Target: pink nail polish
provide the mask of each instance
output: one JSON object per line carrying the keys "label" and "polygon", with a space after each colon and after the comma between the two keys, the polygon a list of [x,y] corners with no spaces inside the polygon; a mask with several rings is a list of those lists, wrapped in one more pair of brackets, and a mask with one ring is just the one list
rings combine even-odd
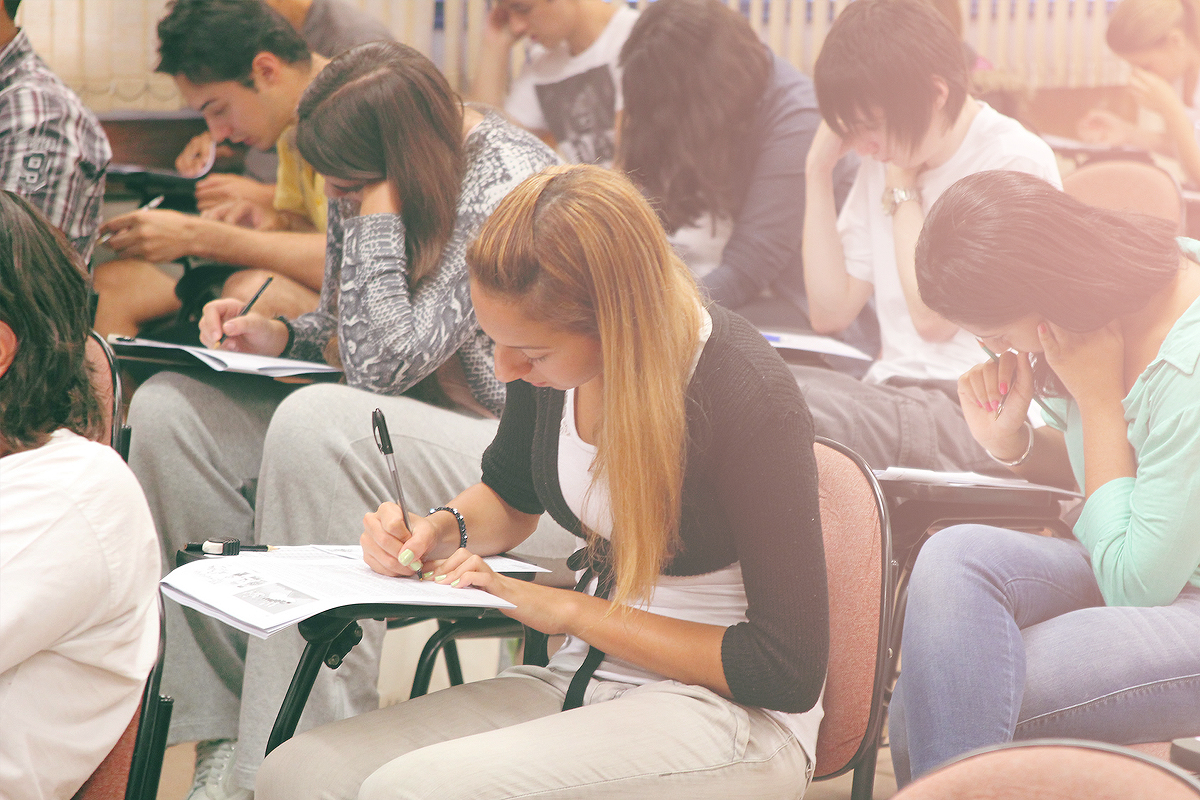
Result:
{"label": "pink nail polish", "polygon": [[1003,382],[999,384],[999,391],[1001,395],[1008,395],[1008,385]]}

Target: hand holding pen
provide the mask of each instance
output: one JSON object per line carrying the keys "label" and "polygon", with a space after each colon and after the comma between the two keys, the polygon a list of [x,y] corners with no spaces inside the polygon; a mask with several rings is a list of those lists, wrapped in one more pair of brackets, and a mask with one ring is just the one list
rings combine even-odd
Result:
{"label": "hand holding pen", "polygon": [[251,311],[251,307],[272,279],[268,279],[248,304],[232,298],[223,298],[209,302],[205,305],[199,325],[200,341],[207,347],[221,347],[231,351],[273,356],[282,355],[288,341],[289,333],[287,325],[278,319],[272,319]]}
{"label": "hand holding pen", "polygon": [[421,576],[422,558],[433,541],[431,525],[423,518],[410,516],[402,485],[396,465],[391,437],[382,410],[377,408],[372,415],[372,425],[376,443],[388,466],[392,484],[392,492],[395,502],[382,504],[376,512],[365,515],[361,542],[366,563],[375,571],[390,576]]}

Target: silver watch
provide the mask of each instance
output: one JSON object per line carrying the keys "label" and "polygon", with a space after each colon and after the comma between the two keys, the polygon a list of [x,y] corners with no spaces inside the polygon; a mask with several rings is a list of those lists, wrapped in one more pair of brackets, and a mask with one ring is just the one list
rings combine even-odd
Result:
{"label": "silver watch", "polygon": [[885,188],[882,197],[882,207],[885,214],[889,216],[893,215],[898,207],[903,203],[910,200],[919,200],[920,196],[919,191],[914,187],[912,188]]}

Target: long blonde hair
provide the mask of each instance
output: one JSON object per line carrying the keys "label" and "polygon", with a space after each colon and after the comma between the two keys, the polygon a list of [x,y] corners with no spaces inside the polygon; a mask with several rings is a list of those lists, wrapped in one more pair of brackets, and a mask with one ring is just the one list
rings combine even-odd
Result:
{"label": "long blonde hair", "polygon": [[600,341],[603,374],[602,407],[593,474],[609,488],[613,529],[611,539],[616,605],[647,596],[678,544],[687,432],[685,394],[699,340],[702,301],[691,273],[671,249],[657,216],[632,183],[619,173],[587,165],[550,168],[525,180],[501,202],[466,255],[471,277],[482,291],[518,303],[527,315],[563,330],[594,336]]}
{"label": "long blonde hair", "polygon": [[1172,30],[1181,29],[1193,47],[1200,49],[1200,0],[1121,0],[1110,18],[1106,34],[1107,44],[1118,55],[1138,52],[1159,46]]}

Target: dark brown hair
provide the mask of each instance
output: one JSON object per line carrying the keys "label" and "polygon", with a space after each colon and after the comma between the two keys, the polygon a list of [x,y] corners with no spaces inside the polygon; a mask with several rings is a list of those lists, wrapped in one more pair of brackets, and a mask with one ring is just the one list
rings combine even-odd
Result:
{"label": "dark brown hair", "polygon": [[465,167],[462,102],[430,59],[407,45],[391,42],[373,42],[353,48],[332,60],[311,83],[299,102],[296,146],[303,157],[322,175],[349,181],[375,182],[386,179],[397,188],[405,228],[410,288],[435,271],[454,228]]}
{"label": "dark brown hair", "polygon": [[888,134],[901,144],[914,148],[928,131],[936,97],[935,77],[944,80],[949,90],[944,109],[948,125],[956,119],[967,97],[970,75],[964,59],[962,42],[944,17],[928,3],[917,0],[854,0],[833,22],[814,67],[814,83],[822,115],[833,131],[843,138],[854,135],[882,110]]}
{"label": "dark brown hair", "polygon": [[[1156,217],[1111,211],[1084,204],[1037,177],[1022,172],[994,170],[973,174],[955,183],[935,202],[926,219],[916,247],[916,274],[922,300],[931,310],[956,323],[989,327],[1006,324],[1033,314],[1071,331],[1085,332],[1099,329],[1120,316],[1141,308],[1177,275],[1180,255],[1172,224]],[[1040,388],[1055,388],[1044,369],[1040,369]]]}
{"label": "dark brown hair", "polygon": [[57,428],[66,428],[86,438],[96,438],[104,428],[103,414],[91,381],[86,345],[91,326],[85,271],[73,246],[32,205],[14,193],[0,190],[0,320],[11,328],[17,340],[17,351],[11,365],[0,378],[0,439],[10,451],[40,447]]}
{"label": "dark brown hair", "polygon": [[751,143],[756,108],[772,71],[772,56],[744,18],[717,0],[658,0],[644,9],[623,47],[620,57],[624,106],[618,144],[618,163],[652,201],[668,232],[693,222],[706,211],[719,216],[736,216],[744,199],[746,179],[757,154]]}

